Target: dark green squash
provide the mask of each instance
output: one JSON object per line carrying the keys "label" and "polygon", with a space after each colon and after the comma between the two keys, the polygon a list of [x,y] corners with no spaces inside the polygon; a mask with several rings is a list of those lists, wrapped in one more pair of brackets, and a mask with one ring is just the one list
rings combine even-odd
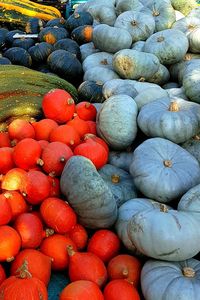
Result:
{"label": "dark green squash", "polygon": [[91,42],[92,41],[92,37],[93,27],[90,25],[83,25],[74,29],[71,33],[71,38],[77,42],[80,45]]}
{"label": "dark green squash", "polygon": [[4,56],[9,59],[12,63],[12,64],[17,65],[21,65],[26,67],[30,67],[32,64],[32,60],[30,54],[25,49],[18,47],[14,47],[10,48],[4,52]]}
{"label": "dark green squash", "polygon": [[53,72],[57,74],[70,82],[72,82],[77,85],[82,78],[83,70],[82,71],[82,66],[80,62],[76,57],[76,55],[71,53],[71,52],[64,50],[56,50],[50,54],[47,60],[47,62]]}
{"label": "dark green squash", "polygon": [[32,60],[35,62],[45,62],[50,54],[53,52],[53,46],[51,44],[44,42],[40,42],[42,43],[37,43],[37,44],[29,48],[28,51],[31,56]]}
{"label": "dark green squash", "polygon": [[83,81],[78,88],[79,99],[82,101],[87,101],[93,103],[101,103],[105,101],[105,99],[102,93],[103,84],[102,82],[88,81]]}
{"label": "dark green squash", "polygon": [[10,60],[8,58],[4,57],[0,57],[0,65],[11,65],[12,64]]}
{"label": "dark green squash", "polygon": [[77,90],[73,85],[66,81],[56,76],[45,74],[22,66],[10,65],[2,65],[0,68],[0,80],[1,84],[0,95],[0,130],[6,130],[7,126],[13,118],[28,116],[29,118],[33,117],[38,118],[42,116],[42,110],[41,106],[43,95],[50,91],[52,89],[58,88],[63,89],[70,93],[74,100],[77,102],[78,98]]}
{"label": "dark green squash", "polygon": [[25,30],[26,33],[35,34],[39,33],[45,26],[45,23],[42,19],[38,18],[33,17],[35,18],[30,18],[28,22],[26,23]]}
{"label": "dark green squash", "polygon": [[67,28],[66,21],[63,17],[59,18],[58,18],[50,20],[46,23],[45,27],[53,27],[55,26],[61,28],[65,28],[65,29]]}
{"label": "dark green squash", "polygon": [[79,46],[76,41],[71,40],[73,39],[67,38],[66,39],[62,39],[56,42],[53,46],[54,50],[65,50],[71,52],[73,55],[74,53],[79,60],[81,57],[80,47]]}
{"label": "dark green squash", "polygon": [[83,11],[78,13],[76,12],[75,12],[68,18],[66,22],[67,24],[67,28],[69,31],[73,31],[76,28],[83,25],[92,25],[93,23],[93,19],[92,15],[89,12]]}
{"label": "dark green squash", "polygon": [[10,47],[13,44],[14,40],[13,36],[17,33],[22,34],[24,34],[24,32],[20,30],[16,29],[14,30],[12,30],[8,32],[7,33],[5,37],[5,41],[6,45]]}
{"label": "dark green squash", "polygon": [[35,43],[34,39],[30,38],[20,38],[18,39],[14,39],[12,46],[13,47],[19,47],[24,49],[27,50],[35,44]]}
{"label": "dark green squash", "polygon": [[8,29],[4,28],[0,28],[0,50],[3,46],[4,48],[6,38],[6,34],[9,32]]}
{"label": "dark green squash", "polygon": [[47,27],[43,29],[42,29],[39,34],[38,37],[39,41],[42,42],[46,42],[50,44],[55,44],[58,40],[63,39],[69,37],[69,33],[68,32],[65,28],[51,27]]}

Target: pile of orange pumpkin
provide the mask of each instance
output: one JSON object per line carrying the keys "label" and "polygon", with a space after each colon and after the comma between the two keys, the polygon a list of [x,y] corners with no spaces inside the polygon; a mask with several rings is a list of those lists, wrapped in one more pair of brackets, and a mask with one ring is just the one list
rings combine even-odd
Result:
{"label": "pile of orange pumpkin", "polygon": [[101,229],[90,232],[78,222],[78,217],[60,191],[59,179],[66,162],[72,155],[81,155],[89,158],[98,169],[105,165],[108,160],[109,149],[105,141],[96,136],[96,125],[95,120],[97,111],[94,105],[84,101],[76,105],[70,94],[63,90],[55,89],[45,95],[42,102],[44,118],[32,123],[24,119],[15,119],[9,124],[7,132],[0,132],[0,264],[0,296],[2,300],[26,299],[43,300],[48,299],[47,289],[52,272],[64,272],[71,282],[60,292],[59,300],[75,299],[80,300],[119,300],[140,300],[138,289],[142,264],[137,258],[124,252],[120,241],[113,229]]}

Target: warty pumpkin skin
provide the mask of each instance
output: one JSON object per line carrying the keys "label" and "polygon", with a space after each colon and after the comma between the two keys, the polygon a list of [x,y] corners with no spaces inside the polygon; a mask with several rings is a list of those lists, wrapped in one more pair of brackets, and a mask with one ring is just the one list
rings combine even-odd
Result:
{"label": "warty pumpkin skin", "polygon": [[131,34],[132,38],[132,42],[142,41],[144,40],[145,41],[148,37],[154,33],[155,27],[155,22],[153,17],[149,14],[141,13],[143,12],[126,11],[118,16],[115,22],[114,27],[121,28],[126,30]]}
{"label": "warty pumpkin skin", "polygon": [[134,182],[137,188],[147,197],[165,203],[182,196],[186,191],[200,182],[200,169],[198,161],[187,151],[182,148],[178,145],[166,139],[160,138],[152,138],[145,141],[136,148],[133,155],[132,163],[130,166],[130,172],[133,177]]}
{"label": "warty pumpkin skin", "polygon": [[187,52],[187,51],[189,47],[189,43],[187,38],[185,34],[179,30],[173,29],[167,29],[155,33],[148,38],[145,43],[144,50],[146,52],[151,53],[157,56],[160,61],[161,64],[167,64],[167,65],[176,63],[182,60]]}
{"label": "warty pumpkin skin", "polygon": [[98,171],[101,176],[103,179],[107,184],[111,190],[113,194],[116,201],[118,207],[119,207],[125,202],[130,199],[137,197],[137,192],[132,180],[132,178],[128,172],[117,167],[113,166],[110,164],[106,164]]}
{"label": "warty pumpkin skin", "polygon": [[200,115],[200,105],[196,103],[192,103],[183,99],[179,98],[173,98],[167,97],[165,98],[161,98],[149,103],[142,107],[139,113],[137,121],[139,127],[147,136],[154,137],[160,137],[165,138],[175,143],[182,143],[186,141],[198,133],[199,129]]}
{"label": "warty pumpkin skin", "polygon": [[136,120],[138,111],[137,106],[134,100],[129,96],[122,94],[118,95],[112,96],[105,101],[99,111],[97,115],[96,121],[97,125],[97,131],[100,136],[105,140],[110,147],[116,150],[121,150],[125,149],[132,144],[136,136],[137,132],[137,125]]}
{"label": "warty pumpkin skin", "polygon": [[169,262],[153,260],[148,260],[143,267],[141,275],[141,281],[142,291],[144,296],[146,300],[168,300],[166,299],[174,300],[178,299],[183,300],[189,299],[191,300],[195,300],[199,299],[200,287],[199,289],[200,277],[200,262],[194,258],[179,262]]}
{"label": "warty pumpkin skin", "polygon": [[84,157],[80,156],[73,156],[67,162],[62,173],[60,182],[62,194],[66,196],[68,201],[77,214],[79,218],[79,223],[87,227],[92,228],[106,228],[112,226],[116,220],[117,216],[117,207],[116,202],[113,195],[111,191],[107,185],[103,180],[90,160]]}
{"label": "warty pumpkin skin", "polygon": [[122,49],[126,49],[131,47],[132,42],[132,38],[130,34],[127,30],[110,26],[105,24],[96,25],[93,31],[93,36],[92,40],[96,48],[101,49],[99,50],[107,52],[111,53],[114,53]]}
{"label": "warty pumpkin skin", "polygon": [[113,66],[114,70],[118,73],[121,78],[130,79],[136,80],[147,81],[158,71],[160,64],[158,57],[156,55],[149,53],[141,52],[136,50],[130,49],[123,49],[114,54],[113,61]]}

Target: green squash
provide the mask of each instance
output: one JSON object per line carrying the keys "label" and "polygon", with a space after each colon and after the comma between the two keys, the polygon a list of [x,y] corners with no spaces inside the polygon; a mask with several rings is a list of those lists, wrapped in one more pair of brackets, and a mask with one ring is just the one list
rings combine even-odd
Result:
{"label": "green squash", "polygon": [[111,226],[115,223],[117,216],[117,207],[116,202],[112,193],[109,187],[104,181],[97,171],[95,167],[90,160],[82,156],[72,156],[67,162],[65,166],[61,176],[60,183],[62,193],[66,198],[69,203],[78,215],[79,220],[80,224],[90,228],[96,229],[101,228],[107,228]]}

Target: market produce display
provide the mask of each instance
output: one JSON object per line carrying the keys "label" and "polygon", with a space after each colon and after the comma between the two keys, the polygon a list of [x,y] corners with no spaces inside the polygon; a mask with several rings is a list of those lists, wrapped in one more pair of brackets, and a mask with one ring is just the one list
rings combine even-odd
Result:
{"label": "market produce display", "polygon": [[150,0],[90,0],[78,5],[67,19],[56,7],[47,6],[28,0],[2,0],[0,4],[0,230],[0,299],[77,300],[199,300],[200,230],[200,95],[200,8],[196,1]]}

